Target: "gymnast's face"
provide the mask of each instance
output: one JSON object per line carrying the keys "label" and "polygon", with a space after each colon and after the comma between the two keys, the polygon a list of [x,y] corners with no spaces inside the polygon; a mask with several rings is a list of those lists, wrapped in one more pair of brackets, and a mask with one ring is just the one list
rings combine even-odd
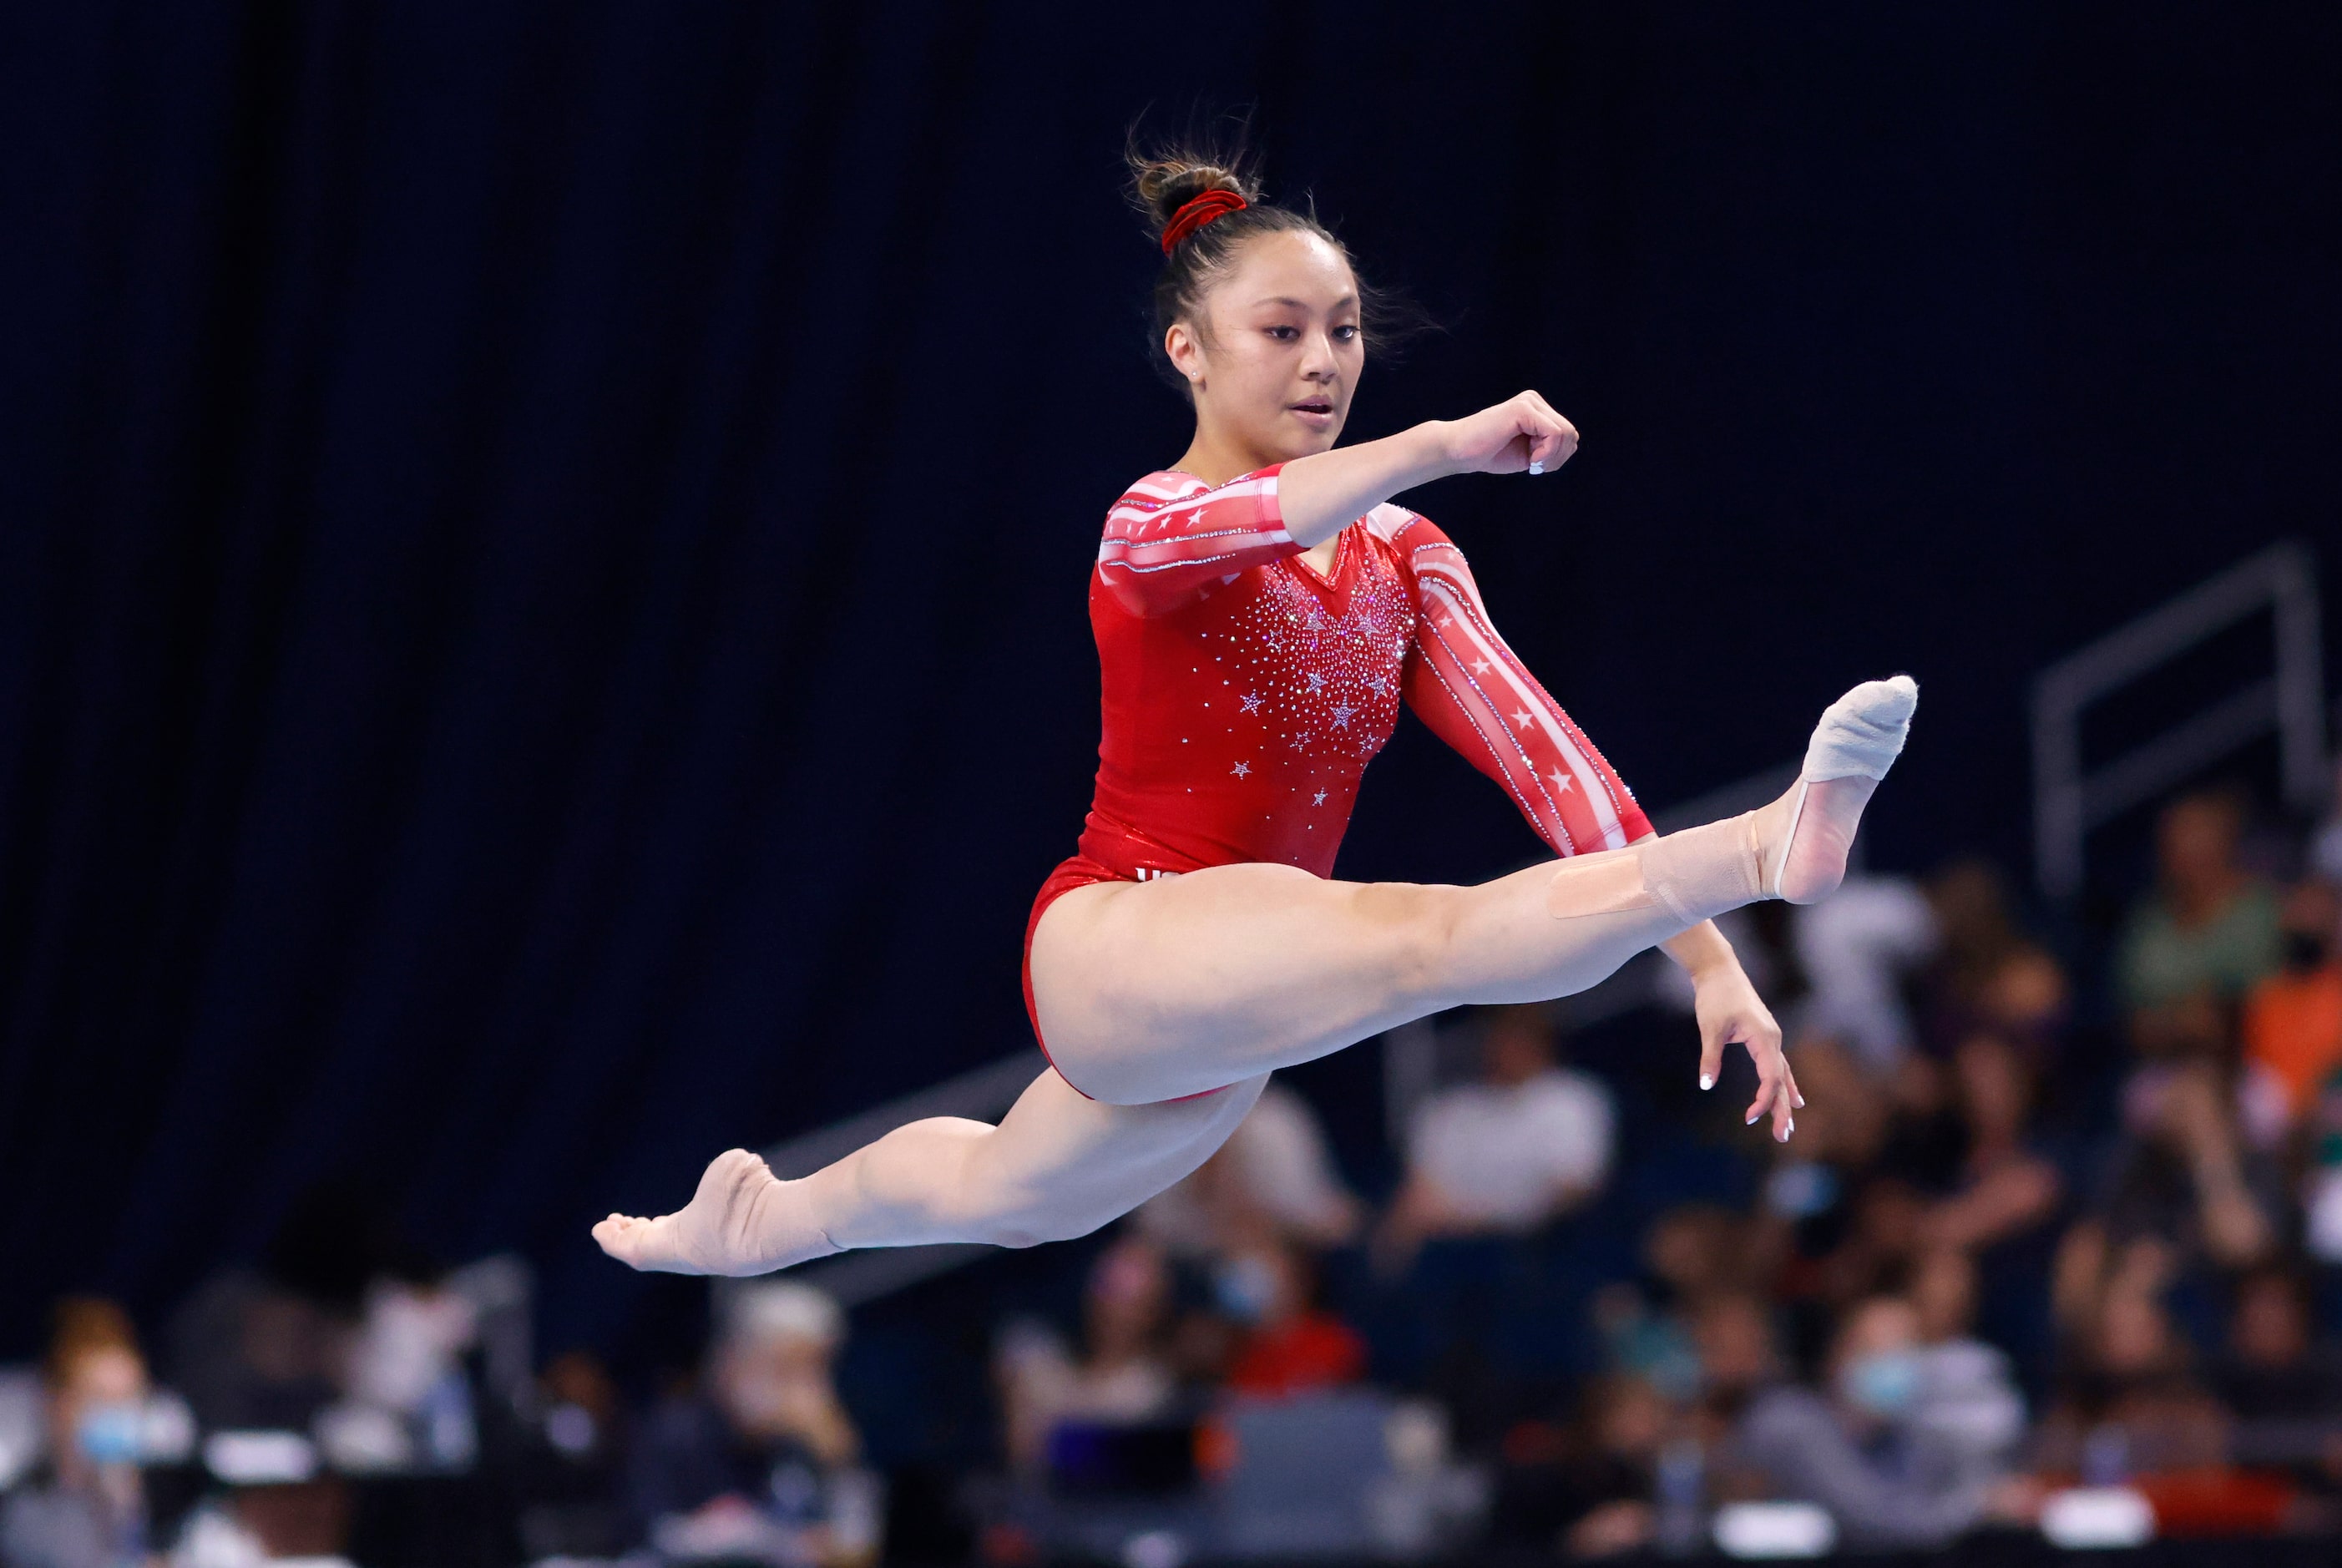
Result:
{"label": "gymnast's face", "polygon": [[1343,255],[1320,236],[1297,230],[1258,235],[1237,251],[1228,273],[1203,297],[1203,322],[1176,322],[1166,331],[1166,350],[1193,391],[1199,429],[1250,454],[1252,467],[1293,459],[1330,449],[1343,427],[1364,361],[1357,285]]}

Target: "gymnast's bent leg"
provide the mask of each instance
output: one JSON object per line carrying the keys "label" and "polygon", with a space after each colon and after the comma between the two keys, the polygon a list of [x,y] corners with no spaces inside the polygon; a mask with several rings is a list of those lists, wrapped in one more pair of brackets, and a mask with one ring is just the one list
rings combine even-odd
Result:
{"label": "gymnast's bent leg", "polygon": [[[846,1248],[958,1240],[1019,1244],[1087,1233],[1193,1170],[1235,1130],[1271,1069],[1314,1058],[1446,1005],[1547,999],[1589,987],[1636,954],[1727,910],[1770,896],[1810,903],[1837,887],[1864,804],[1902,744],[1917,688],[1903,678],[1857,687],[1825,714],[1792,791],[1759,812],[1466,888],[1328,883],[1287,866],[1234,864],[1148,884],[1096,884],[1059,897],[1036,930],[1032,958],[1037,1013],[1058,1069],[1039,1078],[997,1128],[950,1118],[913,1124],[806,1179],[783,1183],[742,1151],[718,1157],[685,1211],[646,1222],[613,1214],[594,1231],[606,1250],[637,1267],[688,1273],[756,1273]],[[1777,1135],[1787,1135],[1787,1097],[1772,1094]]]}
{"label": "gymnast's bent leg", "polygon": [[1186,1177],[1218,1150],[1251,1110],[1267,1079],[1256,1076],[1203,1097],[1168,1104],[1125,1106],[1087,1099],[1051,1069],[1036,1079],[997,1125],[946,1116],[910,1123],[806,1178],[782,1182],[755,1155],[736,1148],[707,1167],[692,1202],[680,1213],[646,1220],[613,1214],[594,1228],[595,1237],[610,1254],[641,1270],[735,1275],[761,1273],[850,1248],[969,1241],[1019,1247],[1087,1234]]}

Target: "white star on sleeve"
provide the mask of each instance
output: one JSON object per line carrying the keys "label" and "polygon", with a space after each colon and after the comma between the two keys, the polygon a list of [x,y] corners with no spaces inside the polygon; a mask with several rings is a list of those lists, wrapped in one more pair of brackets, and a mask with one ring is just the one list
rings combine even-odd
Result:
{"label": "white star on sleeve", "polygon": [[1554,782],[1557,793],[1566,794],[1571,793],[1574,784],[1574,779],[1565,774],[1557,767],[1546,776]]}
{"label": "white star on sleeve", "polygon": [[1232,769],[1232,776],[1241,779],[1248,777],[1251,771],[1248,763],[1238,761]]}
{"label": "white star on sleeve", "polygon": [[1533,715],[1525,709],[1517,709],[1511,716],[1514,722],[1525,731],[1529,727],[1533,721]]}
{"label": "white star on sleeve", "polygon": [[1476,676],[1485,676],[1492,666],[1490,662],[1485,659],[1474,661],[1470,666]]}

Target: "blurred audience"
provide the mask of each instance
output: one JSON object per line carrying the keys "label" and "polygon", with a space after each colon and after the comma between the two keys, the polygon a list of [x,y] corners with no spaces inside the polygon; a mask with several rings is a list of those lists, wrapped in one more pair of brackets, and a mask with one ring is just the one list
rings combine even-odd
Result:
{"label": "blurred audience", "polygon": [[1217,1253],[1265,1231],[1275,1231],[1312,1248],[1337,1245],[1351,1239],[1360,1224],[1361,1209],[1336,1168],[1316,1115],[1301,1095],[1273,1081],[1226,1144],[1190,1177],[1142,1205],[1135,1217],[1140,1231],[1176,1257]]}
{"label": "blurred audience", "polygon": [[1556,1553],[1573,1558],[1598,1558],[1640,1550],[1652,1543],[1656,1520],[1653,1499],[1661,1449],[1681,1423],[1673,1403],[1651,1383],[1634,1376],[1612,1373],[1594,1380],[1586,1386],[1575,1419],[1565,1425],[1524,1422],[1506,1435],[1490,1528],[1497,1547]]}
{"label": "blurred audience", "polygon": [[1046,1327],[1028,1322],[1011,1325],[996,1351],[996,1373],[1004,1405],[1006,1442],[1011,1462],[1026,1475],[1039,1475],[1046,1465],[1051,1435],[1063,1423],[1076,1421],[1094,1425],[1143,1425],[1170,1413],[1178,1388],[1170,1346],[1173,1281],[1163,1250],[1150,1240],[1132,1236],[1114,1243],[1091,1265],[1084,1303],[1084,1344],[1078,1356]]}
{"label": "blurred audience", "polygon": [[114,1303],[95,1299],[68,1299],[57,1307],[55,1327],[43,1370],[46,1399],[45,1458],[0,1504],[0,1561],[12,1568],[116,1568],[150,1561],[145,1498],[141,1469],[149,1383],[146,1366],[126,1315]]}
{"label": "blurred audience", "polygon": [[1366,1343],[1356,1331],[1317,1300],[1316,1275],[1304,1253],[1286,1242],[1265,1240],[1234,1253],[1221,1263],[1215,1275],[1215,1295],[1221,1309],[1242,1329],[1225,1379],[1231,1393],[1259,1398],[1282,1398],[1354,1383],[1365,1373]]}
{"label": "blurred audience", "polygon": [[1773,1495],[1817,1503],[1832,1513],[1846,1543],[1864,1548],[1942,1545],[1984,1519],[2025,1517],[2032,1505],[2029,1488],[1921,1417],[1926,1390],[1918,1314],[1906,1299],[1883,1295],[1861,1303],[1849,1313],[1828,1354],[1823,1393],[1791,1384],[1777,1385],[1756,1398],[1736,1433],[1736,1457],[1768,1478]]}
{"label": "blurred audience", "polygon": [[[2169,1531],[2317,1529],[2342,1523],[2342,1352],[2319,1319],[2342,1303],[2342,816],[2311,845],[2309,878],[2278,894],[2239,861],[2240,800],[2208,792],[2173,801],[2157,822],[2156,884],[2124,923],[2106,984],[2077,998],[2065,963],[2025,931],[2007,882],[1985,862],[1955,861],[1923,884],[1866,877],[1816,908],[1754,910],[1737,924],[1783,1017],[1806,1102],[1791,1144],[1721,1142],[1698,1111],[1626,1083],[1626,1124],[1605,1080],[1559,1062],[1550,1014],[1531,1005],[1480,1013],[1477,1076],[1427,1094],[1412,1116],[1391,1201],[1371,1228],[1311,1105],[1274,1084],[1226,1147],[1085,1261],[1076,1336],[1019,1319],[994,1344],[1001,1444],[1026,1505],[1175,1492],[1236,1462],[1204,1453],[1231,1413],[1274,1422],[1348,1410],[1399,1472],[1456,1483],[1442,1521],[1475,1515],[1473,1463],[1494,1483],[1492,1552],[1576,1559],[1705,1550],[1712,1509],[1735,1500],[1800,1499],[1827,1509],[1851,1548],[1920,1547],[2032,1518],[2049,1486],[2136,1485]],[[168,1319],[166,1369],[194,1411],[155,1391],[127,1317],[104,1302],[64,1303],[43,1368],[0,1378],[0,1565],[94,1568],[173,1562],[201,1568],[347,1551],[365,1484],[475,1479],[505,1513],[481,1534],[535,1561],[614,1558],[647,1539],[650,1560],[860,1568],[877,1557],[886,1495],[836,1383],[846,1320],[830,1296],[788,1280],[726,1286],[700,1381],[633,1413],[611,1373],[580,1351],[532,1365],[526,1270],[499,1259],[450,1273],[414,1252],[362,1186],[342,1181],[301,1193],[257,1263],[210,1278]],[[189,1463],[197,1423],[205,1433],[273,1432],[275,1480]],[[954,1507],[962,1476],[944,1464],[895,1492],[899,1514]],[[1056,1547],[1019,1522],[984,1535],[990,1561],[1029,1562]],[[1306,1397],[1362,1383],[1372,1361],[1413,1403]],[[1448,1524],[1380,1538],[1449,1550]]]}
{"label": "blurred audience", "polygon": [[1797,954],[1812,989],[1794,1015],[1798,1033],[1837,1039],[1873,1072],[1889,1073],[1915,1046],[1917,1034],[1906,997],[1907,979],[1937,950],[1940,938],[1937,915],[1917,884],[1901,877],[1852,876],[1827,901],[1795,909],[1793,931]]}
{"label": "blurred audience", "polygon": [[877,1552],[881,1519],[877,1480],[858,1465],[860,1436],[836,1393],[832,1367],[845,1334],[844,1316],[831,1298],[816,1289],[783,1281],[735,1285],[723,1300],[720,1325],[702,1387],[654,1411],[644,1424],[633,1458],[628,1491],[656,1548],[670,1559],[743,1561],[839,1568],[873,1562]]}
{"label": "blurred audience", "polygon": [[1590,1074],[1557,1065],[1553,1023],[1542,1006],[1522,1005],[1493,1010],[1485,1025],[1479,1080],[1435,1092],[1418,1110],[1409,1144],[1406,1176],[1376,1238],[1376,1252],[1386,1267],[1402,1267],[1424,1242],[1436,1237],[1491,1233],[1526,1233],[1582,1205],[1607,1182],[1612,1159],[1615,1114],[1608,1088]]}
{"label": "blurred audience", "polygon": [[2250,1273],[2236,1283],[2225,1354],[2213,1366],[2212,1387],[2232,1413],[2243,1421],[2306,1421],[2342,1414],[2342,1363],[2332,1347],[2316,1344],[2308,1285],[2295,1272],[2282,1267],[2268,1267]]}
{"label": "blurred audience", "polygon": [[2297,885],[2287,894],[2278,917],[2284,966],[2255,985],[2245,1004],[2242,1022],[2243,1051],[2247,1063],[2270,1075],[2281,1088],[2288,1121],[2297,1123],[2307,1116],[2323,1083],[2342,1063],[2342,896],[2333,884],[2312,879]]}
{"label": "blurred audience", "polygon": [[2126,1270],[2091,1301],[2087,1313],[2070,1323],[2058,1393],[2037,1433],[2037,1463],[2044,1471],[2076,1475],[2086,1484],[2111,1484],[2147,1472],[2191,1470],[2217,1465],[2226,1455],[2229,1414],[2195,1374],[2195,1356],[2161,1301],[2170,1276],[2169,1257],[2142,1251],[2134,1254]]}
{"label": "blurred audience", "polygon": [[2133,912],[2121,935],[2117,963],[2122,1001],[2136,1014],[2148,1014],[2189,998],[2208,995],[2232,1004],[2279,964],[2280,950],[2277,902],[2269,887],[2240,866],[2237,852],[2247,817],[2243,803],[2231,793],[2209,792],[2185,796],[2165,808],[2157,828],[2157,887]]}
{"label": "blurred audience", "polygon": [[1989,1033],[2009,1042],[2037,1069],[2056,1054],[2057,1038],[2069,1013],[2069,986],[2063,968],[2047,949],[2022,934],[2009,906],[2007,888],[1998,870],[1987,862],[1971,858],[1954,861],[1931,878],[1926,889],[1939,936],[1934,959],[1918,978],[1924,1038],[1934,1054],[1944,1055],[1978,1033]]}

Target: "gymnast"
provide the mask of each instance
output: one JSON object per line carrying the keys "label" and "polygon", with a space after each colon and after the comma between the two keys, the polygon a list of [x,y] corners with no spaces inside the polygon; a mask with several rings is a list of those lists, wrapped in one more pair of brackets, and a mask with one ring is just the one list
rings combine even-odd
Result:
{"label": "gymnast", "polygon": [[[1543,1001],[1586,990],[1654,944],[1686,969],[1695,987],[1701,1087],[1713,1086],[1728,1043],[1746,1047],[1759,1080],[1746,1117],[1787,1140],[1799,1097],[1777,1027],[1711,917],[1765,898],[1811,904],[1838,886],[1864,805],[1902,746],[1917,693],[1907,675],[1859,684],[1824,712],[1790,791],[1753,813],[1659,837],[1609,764],[1493,630],[1464,555],[1435,524],[1391,498],[1456,473],[1550,474],[1576,450],[1578,431],[1532,391],[1467,416],[1337,449],[1376,318],[1344,245],[1311,214],[1267,204],[1240,160],[1172,154],[1133,159],[1134,190],[1165,255],[1154,298],[1161,354],[1195,407],[1195,438],[1176,464],[1133,484],[1109,512],[1088,594],[1103,684],[1100,769],[1079,849],[1040,889],[1026,934],[1025,997],[1048,1064],[996,1126],[950,1116],[912,1122],[803,1179],[782,1181],[745,1150],[718,1155],[683,1210],[646,1220],[612,1213],[592,1233],[607,1253],[640,1270],[749,1276],[853,1248],[976,1242],[1018,1248],[1090,1233],[1196,1170],[1244,1120],[1271,1074],[1456,1004]],[[1365,765],[1389,739],[1402,699],[1447,744],[1505,788],[1557,859],[1476,886],[1346,883],[1329,876]]]}

